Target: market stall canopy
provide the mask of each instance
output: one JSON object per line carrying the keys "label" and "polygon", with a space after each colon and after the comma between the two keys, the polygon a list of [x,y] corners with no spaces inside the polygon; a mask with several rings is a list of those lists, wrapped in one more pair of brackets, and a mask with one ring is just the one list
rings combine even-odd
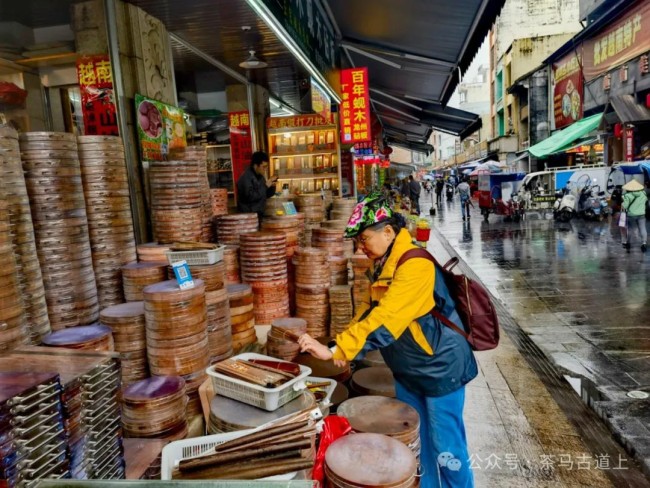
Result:
{"label": "market stall canopy", "polygon": [[536,144],[528,149],[529,153],[533,156],[539,158],[544,158],[548,156],[565,150],[573,146],[575,142],[597,129],[601,121],[603,114],[601,113],[580,120],[561,130],[555,133],[543,141]]}

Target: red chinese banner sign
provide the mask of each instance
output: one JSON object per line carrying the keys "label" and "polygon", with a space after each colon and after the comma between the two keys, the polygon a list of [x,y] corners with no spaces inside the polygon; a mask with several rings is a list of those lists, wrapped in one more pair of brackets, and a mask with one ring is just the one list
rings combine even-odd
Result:
{"label": "red chinese banner sign", "polygon": [[642,1],[634,8],[619,20],[614,22],[608,27],[590,39],[584,42],[584,75],[587,82],[592,80],[614,67],[623,63],[648,51],[650,44],[650,2]]}
{"label": "red chinese banner sign", "polygon": [[312,111],[322,116],[326,120],[330,120],[331,116],[331,101],[329,97],[325,92],[312,78],[310,91],[311,95]]}
{"label": "red chinese banner sign", "polygon": [[361,68],[345,69],[341,71],[341,95],[342,100],[340,108],[341,141],[345,144],[350,144],[360,142],[369,142],[371,138],[368,81],[368,77],[367,68]]}
{"label": "red chinese banner sign", "polygon": [[554,80],[553,95],[555,125],[556,129],[565,127],[583,118],[584,80],[581,69],[581,56],[574,53],[563,58],[553,65]]}
{"label": "red chinese banner sign", "polygon": [[233,176],[236,189],[236,183],[247,167],[250,163],[252,154],[252,141],[250,129],[250,118],[248,110],[238,112],[230,112],[228,116],[230,134],[231,154]]}
{"label": "red chinese banner sign", "polygon": [[77,72],[80,89],[82,110],[85,135],[119,135],[117,123],[116,110],[114,102],[112,72],[108,55],[80,57],[77,61]]}
{"label": "red chinese banner sign", "polygon": [[333,123],[332,119],[326,120],[322,116],[314,114],[309,115],[299,115],[283,117],[271,117],[267,119],[267,128],[271,129],[304,128],[330,125]]}

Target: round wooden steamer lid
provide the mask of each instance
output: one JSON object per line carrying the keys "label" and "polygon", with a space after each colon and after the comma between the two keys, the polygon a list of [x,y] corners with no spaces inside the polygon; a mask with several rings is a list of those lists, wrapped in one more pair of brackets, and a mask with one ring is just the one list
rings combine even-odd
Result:
{"label": "round wooden steamer lid", "polygon": [[413,477],[417,470],[417,461],[411,450],[402,443],[385,435],[370,433],[363,433],[342,437],[331,444],[326,453],[325,460],[327,469],[337,478],[354,486],[375,487],[395,486],[405,483]]}

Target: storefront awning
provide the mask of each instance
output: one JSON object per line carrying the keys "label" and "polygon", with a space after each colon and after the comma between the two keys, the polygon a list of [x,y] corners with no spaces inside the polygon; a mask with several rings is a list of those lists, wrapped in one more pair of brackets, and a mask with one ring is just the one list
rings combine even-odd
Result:
{"label": "storefront awning", "polygon": [[528,149],[529,153],[533,156],[539,158],[544,158],[552,154],[563,151],[571,147],[575,142],[589,134],[592,131],[598,128],[603,114],[597,114],[578,121],[563,129],[555,133],[548,138],[533,146]]}
{"label": "storefront awning", "polygon": [[625,123],[633,123],[650,121],[650,109],[639,103],[637,101],[633,95],[626,94],[628,95],[615,96],[611,98],[610,103],[620,122]]}

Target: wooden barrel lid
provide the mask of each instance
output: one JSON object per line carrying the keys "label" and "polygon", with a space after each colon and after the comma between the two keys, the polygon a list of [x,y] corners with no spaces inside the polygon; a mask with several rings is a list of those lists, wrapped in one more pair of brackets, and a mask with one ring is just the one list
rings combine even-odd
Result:
{"label": "wooden barrel lid", "polygon": [[394,379],[392,373],[388,367],[371,367],[362,369],[354,373],[350,385],[355,392],[362,395],[378,395],[395,398],[395,392]]}
{"label": "wooden barrel lid", "polygon": [[361,396],[344,401],[337,409],[338,415],[347,418],[355,432],[384,434],[392,437],[405,436],[419,429],[420,421],[418,413],[413,407],[399,400],[382,396]]}

